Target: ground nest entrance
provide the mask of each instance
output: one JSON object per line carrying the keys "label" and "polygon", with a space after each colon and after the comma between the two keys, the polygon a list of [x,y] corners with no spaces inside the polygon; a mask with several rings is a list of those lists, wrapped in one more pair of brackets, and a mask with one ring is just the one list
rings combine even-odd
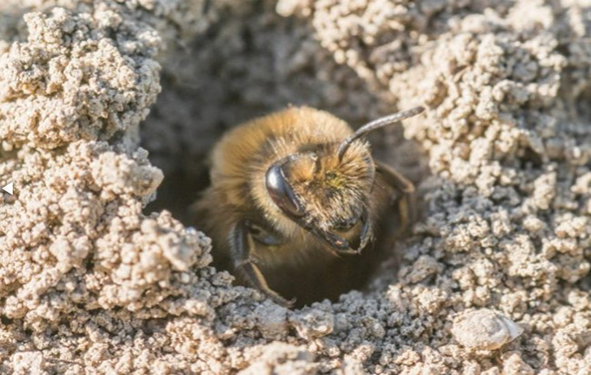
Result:
{"label": "ground nest entrance", "polygon": [[[330,55],[318,45],[304,64],[301,60],[302,45],[311,43],[313,39],[305,24],[277,16],[274,21],[263,24],[255,21],[257,16],[246,15],[238,21],[233,33],[224,32],[222,25],[213,25],[206,34],[198,37],[183,49],[175,50],[162,62],[162,92],[142,128],[142,146],[149,151],[152,163],[163,170],[165,178],[158,191],[158,199],[147,206],[146,212],[168,210],[186,225],[193,225],[188,214],[188,208],[209,184],[207,155],[217,140],[229,129],[247,120],[284,108],[288,105],[307,105],[331,112],[355,127],[397,109],[385,99],[376,98],[366,83],[349,68],[335,63]],[[375,157],[395,167],[416,183],[425,170],[416,144],[403,140],[401,128],[394,126],[370,137]],[[354,289],[362,289],[368,280],[361,267],[354,267],[358,260],[352,260],[353,269],[359,271],[344,275],[342,281],[327,270],[326,274],[336,286],[327,288],[318,288],[327,280],[297,280],[297,288],[308,290],[306,298],[298,298],[300,304],[328,298],[337,299],[339,294]],[[297,68],[292,62],[298,58]]]}

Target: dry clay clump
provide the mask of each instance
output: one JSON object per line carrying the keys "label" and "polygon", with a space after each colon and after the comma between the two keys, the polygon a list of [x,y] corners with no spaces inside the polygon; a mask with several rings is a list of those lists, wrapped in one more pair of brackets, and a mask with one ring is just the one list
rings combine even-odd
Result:
{"label": "dry clay clump", "polygon": [[[119,17],[106,11],[102,18],[108,22],[94,25],[92,21],[83,16],[73,18],[64,10],[57,7],[49,18],[35,13],[29,13],[25,17],[29,32],[26,43],[13,43],[0,61],[0,69],[3,74],[0,84],[1,112],[5,114],[0,125],[0,132],[5,148],[27,142],[46,149],[52,149],[77,140],[107,140],[118,132],[123,132],[136,127],[148,112],[148,107],[154,100],[159,88],[153,83],[158,73],[158,65],[152,60],[144,58],[138,52],[152,50],[158,39],[155,33],[137,28],[132,31],[126,29]],[[117,41],[105,36],[116,28],[124,33],[137,32],[139,39],[117,46]]]}
{"label": "dry clay clump", "polygon": [[[185,228],[167,212],[144,216],[141,210],[153,196],[163,177],[162,172],[148,163],[146,151],[137,147],[138,123],[145,117],[159,90],[158,65],[152,57],[159,42],[153,29],[125,15],[99,5],[93,13],[72,13],[59,7],[47,13],[28,13],[25,17],[28,35],[23,42],[14,42],[0,57],[0,138],[0,174],[3,184],[14,180],[15,196],[3,195],[0,201],[0,373],[24,373],[43,370],[62,372],[66,367],[78,372],[87,366],[96,366],[99,372],[111,372],[121,360],[104,364],[106,358],[121,349],[115,342],[136,336],[133,319],[164,317],[168,314],[179,315],[178,310],[191,311],[192,317],[212,314],[211,294],[195,272],[188,272],[192,267],[203,268],[210,262],[209,240],[194,230]],[[82,346],[70,337],[85,337]],[[227,285],[229,280],[217,277],[219,285]],[[182,299],[173,298],[182,295],[194,297]],[[218,292],[214,299],[224,300]]]}
{"label": "dry clay clump", "polygon": [[[428,374],[582,374],[591,372],[591,300],[589,296],[591,205],[591,118],[586,104],[591,98],[590,10],[573,2],[568,8],[536,2],[464,2],[396,3],[381,0],[273,2],[249,5],[211,2],[208,15],[192,18],[178,13],[199,7],[203,2],[151,2],[64,2],[70,9],[55,8],[26,14],[24,32],[9,27],[0,48],[0,184],[14,179],[16,196],[2,195],[0,207],[0,373],[192,373],[361,374],[365,373]],[[195,36],[205,47],[211,27],[227,37],[207,51],[251,51],[262,45],[283,45],[272,38],[274,29],[285,39],[303,40],[301,49],[276,50],[264,60],[220,59],[217,73],[233,88],[202,107],[204,113],[225,112],[232,98],[243,97],[242,114],[279,105],[276,99],[297,96],[302,87],[275,85],[268,78],[294,83],[298,73],[310,78],[308,70],[338,68],[329,85],[319,85],[335,95],[313,95],[317,107],[338,109],[359,98],[356,104],[396,100],[402,109],[422,101],[430,107],[427,115],[408,121],[405,132],[424,148],[433,177],[426,183],[425,217],[408,241],[395,245],[404,258],[399,272],[387,265],[369,293],[350,292],[333,304],[325,301],[295,312],[279,307],[254,290],[231,286],[231,277],[209,268],[211,243],[205,235],[182,225],[167,210],[147,215],[142,212],[163,179],[162,171],[150,165],[145,151],[138,147],[138,128],[160,91],[157,57],[166,65],[183,55],[174,45],[177,28],[183,43]],[[473,350],[469,341],[454,335],[453,315],[471,309],[490,311],[524,330],[485,350]],[[195,118],[169,115],[151,122],[144,144],[158,144],[154,137],[192,130],[199,141]],[[182,60],[182,73],[198,70],[200,61],[213,61],[211,57]],[[334,61],[315,60],[314,66],[304,63],[309,56],[328,56]],[[181,154],[169,153],[168,165],[184,162]],[[297,21],[293,38],[281,27]],[[274,73],[247,75],[258,60],[257,70]],[[245,32],[244,17],[257,25]],[[193,84],[211,83],[211,79],[199,77]],[[257,90],[258,79],[266,90]]]}

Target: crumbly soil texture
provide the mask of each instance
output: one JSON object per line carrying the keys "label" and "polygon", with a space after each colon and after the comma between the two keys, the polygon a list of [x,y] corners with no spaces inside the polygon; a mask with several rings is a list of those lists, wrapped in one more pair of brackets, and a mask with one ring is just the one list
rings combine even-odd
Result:
{"label": "crumbly soil texture", "polygon": [[[0,186],[14,182],[14,195],[0,193],[0,374],[483,374],[590,374],[591,362],[591,5],[585,0],[542,1],[268,0],[5,0],[0,3]],[[418,183],[424,213],[407,238],[391,245],[397,261],[386,262],[366,290],[348,292],[334,302],[322,301],[292,311],[273,303],[256,290],[233,285],[230,274],[212,269],[212,241],[188,223],[185,210],[207,183],[206,153],[223,132],[243,121],[294,104],[304,104],[329,111],[354,125],[422,103],[427,113],[371,138],[377,154]]]}

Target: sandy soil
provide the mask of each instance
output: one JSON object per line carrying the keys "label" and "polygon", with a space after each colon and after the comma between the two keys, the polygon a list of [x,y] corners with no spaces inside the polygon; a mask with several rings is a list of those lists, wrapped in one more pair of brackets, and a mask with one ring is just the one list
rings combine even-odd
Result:
{"label": "sandy soil", "polygon": [[[0,3],[0,186],[14,180],[15,195],[0,194],[0,374],[158,373],[239,374],[591,374],[591,55],[591,5],[587,0],[537,1],[469,1],[303,0],[258,1],[70,0],[10,0]],[[205,156],[212,142],[230,126],[293,103],[311,105],[331,112],[355,124],[422,102],[430,107],[426,114],[404,123],[404,131],[392,129],[374,139],[378,154],[420,183],[426,210],[409,239],[395,245],[401,264],[387,263],[366,292],[352,291],[335,303],[324,301],[294,312],[275,305],[253,289],[232,286],[232,276],[211,269],[211,240],[186,224],[186,207],[206,184]]]}

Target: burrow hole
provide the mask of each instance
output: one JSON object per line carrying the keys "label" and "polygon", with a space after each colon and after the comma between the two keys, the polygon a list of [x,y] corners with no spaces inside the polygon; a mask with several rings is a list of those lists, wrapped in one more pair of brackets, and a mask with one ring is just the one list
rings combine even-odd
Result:
{"label": "burrow hole", "polygon": [[[151,162],[164,171],[165,178],[158,191],[157,199],[146,207],[146,213],[167,209],[187,226],[194,226],[187,209],[209,184],[207,161],[209,151],[225,131],[247,120],[284,108],[290,104],[312,106],[332,113],[356,127],[392,110],[392,103],[371,93],[367,84],[348,67],[334,63],[330,54],[315,44],[312,33],[303,21],[276,16],[273,9],[253,9],[252,13],[225,17],[231,21],[211,25],[207,31],[188,43],[170,47],[162,62],[163,67],[161,77],[162,91],[141,129],[142,147],[149,151]],[[398,169],[416,183],[425,174],[425,163],[417,144],[403,140],[401,127],[392,127],[370,137],[375,157]],[[301,280],[297,281],[299,286],[311,292],[299,299],[300,304],[328,298],[335,301],[339,294],[354,289],[363,289],[368,282],[364,279],[350,281],[345,288],[322,290]]]}

